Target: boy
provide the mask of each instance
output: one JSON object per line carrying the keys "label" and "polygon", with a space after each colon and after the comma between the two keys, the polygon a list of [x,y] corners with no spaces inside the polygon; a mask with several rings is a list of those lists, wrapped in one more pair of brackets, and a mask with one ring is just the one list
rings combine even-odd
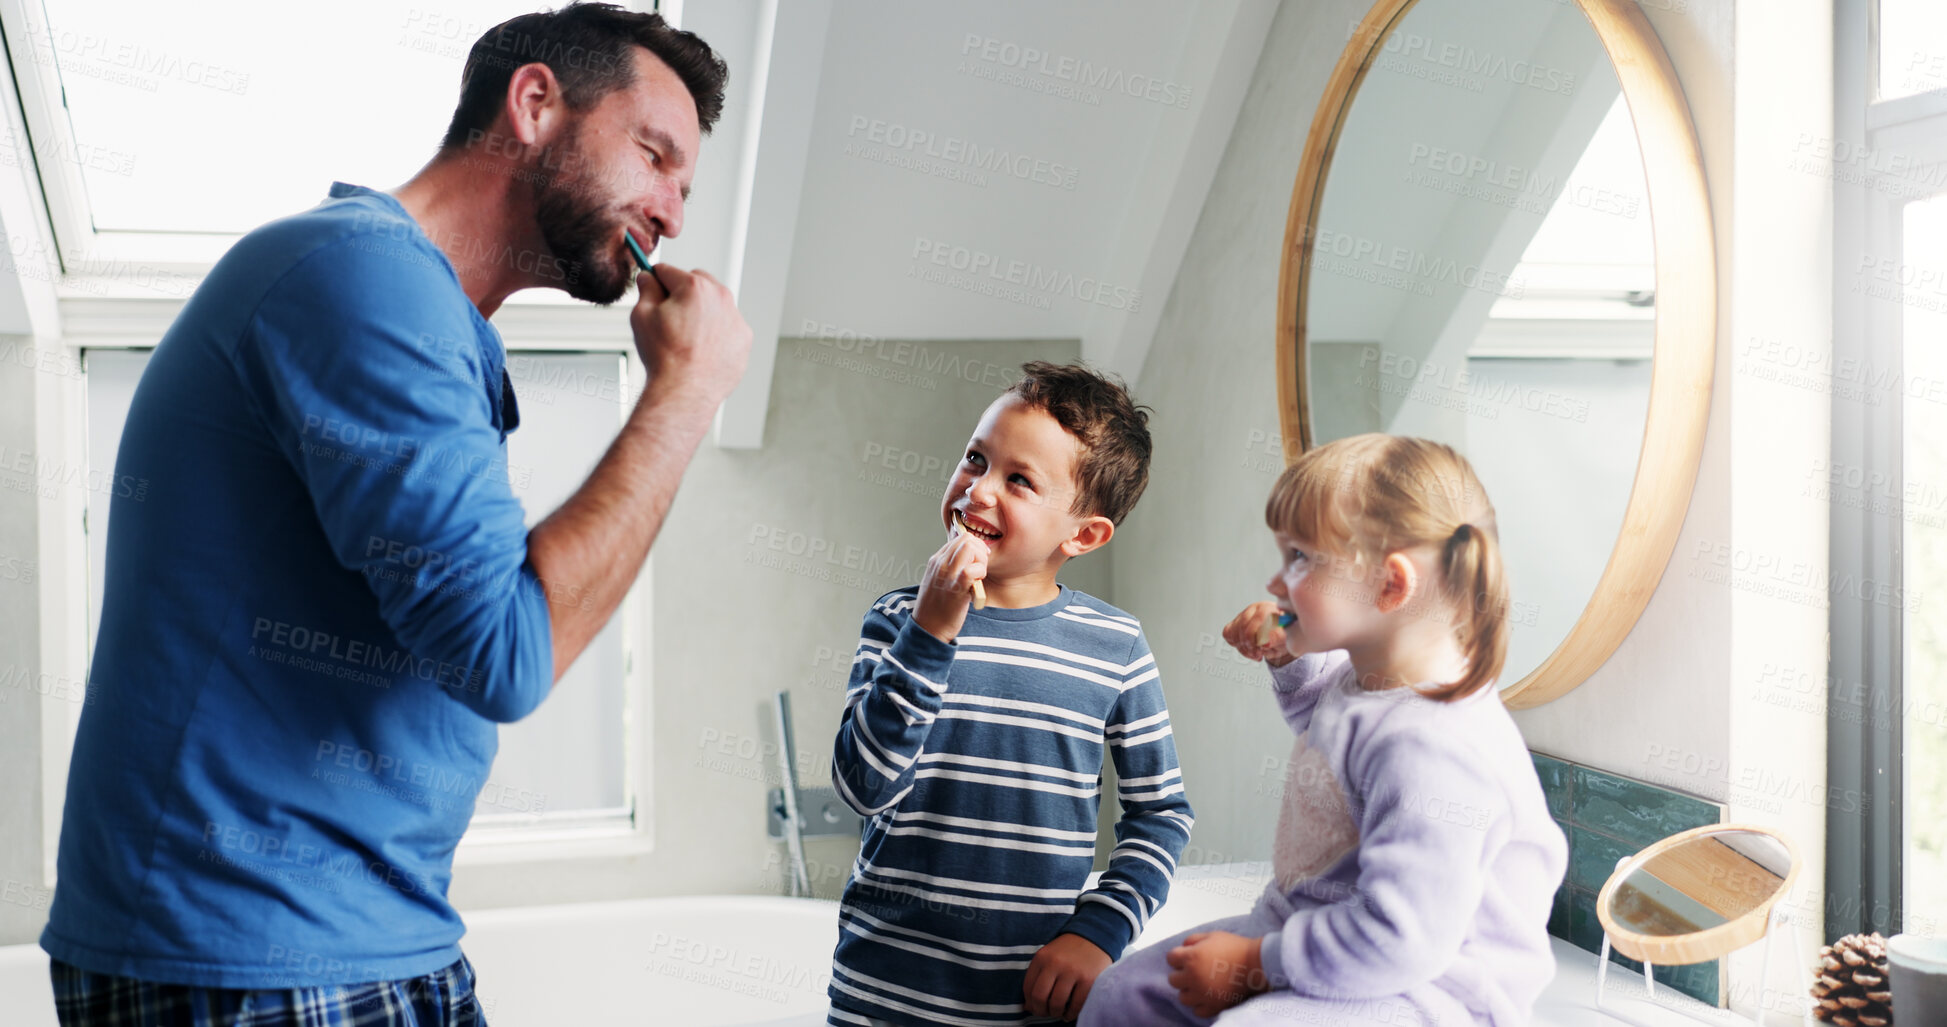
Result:
{"label": "boy", "polygon": [[[985,412],[945,493],[940,514],[950,540],[929,559],[923,582],[881,597],[867,614],[834,752],[834,785],[866,821],[861,852],[844,891],[830,993],[832,1024],[1016,1024],[1078,1017],[1094,978],[1122,952],[1167,896],[1175,864],[1192,825],[1154,660],[1136,619],[1055,579],[1064,562],[1106,544],[1145,486],[1151,446],[1144,413],[1119,385],[1082,366],[1037,362]],[[1093,863],[1104,747],[1117,766],[1122,814],[1108,868],[1095,889],[1081,890]]]}

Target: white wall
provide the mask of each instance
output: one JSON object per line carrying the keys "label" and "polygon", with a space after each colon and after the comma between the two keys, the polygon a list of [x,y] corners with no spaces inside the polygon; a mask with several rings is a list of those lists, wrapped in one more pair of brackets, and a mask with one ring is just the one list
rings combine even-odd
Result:
{"label": "white wall", "polygon": [[[1727,772],[1712,779],[1725,787],[1730,819],[1771,827],[1797,843],[1803,866],[1794,904],[1798,935],[1814,952],[1824,936],[1824,828],[1829,809],[1846,809],[1851,799],[1826,790],[1826,715],[1808,710],[1788,681],[1798,671],[1822,683],[1829,661],[1829,606],[1867,601],[1840,581],[1828,585],[1830,504],[1806,488],[1812,469],[1830,462],[1832,406],[1826,393],[1754,375],[1753,341],[1774,340],[1807,351],[1830,345],[1834,280],[1831,272],[1833,195],[1827,177],[1805,173],[1791,159],[1805,136],[1826,136],[1833,125],[1833,0],[1750,0],[1737,6],[1734,162],[1730,332],[1720,337],[1719,374],[1730,379],[1732,524],[1727,539],[1699,539],[1672,562],[1687,575],[1732,574],[1718,589],[1732,606],[1730,675],[1717,685],[1731,691]],[[1804,974],[1774,968],[1763,992],[1745,987],[1761,969],[1753,950],[1732,958],[1733,999],[1793,1009],[1806,984]]]}
{"label": "white wall", "polygon": [[[37,519],[34,475],[10,472],[15,452],[33,452],[36,371],[11,363],[0,363],[0,449],[6,451],[0,465],[0,529],[0,561],[24,561],[10,566],[34,566],[31,581],[23,570],[0,582],[0,675],[11,681],[37,676],[40,666]],[[0,691],[0,748],[9,786],[0,791],[0,892],[10,899],[0,903],[0,942],[31,938],[45,920],[39,825],[41,811],[38,764],[41,701],[31,689],[9,686]],[[0,336],[0,345],[24,343],[24,336]]]}
{"label": "white wall", "polygon": [[[1582,686],[1548,706],[1516,715],[1533,748],[1612,772],[1650,779],[1723,802],[1728,791],[1718,782],[1667,777],[1646,764],[1649,745],[1724,767],[1728,759],[1731,688],[1704,684],[1726,681],[1730,670],[1731,594],[1686,572],[1687,555],[1696,551],[1699,541],[1730,538],[1734,489],[1730,445],[1734,411],[1728,344],[1732,314],[1740,299],[1732,290],[1735,262],[1731,86],[1733,17],[1730,3],[1721,1],[1686,5],[1683,11],[1648,10],[1689,99],[1711,195],[1718,262],[1719,311],[1717,363],[1702,464],[1675,557],[1633,632],[1605,665]],[[1826,273],[1823,260],[1805,260],[1804,278]]]}
{"label": "white wall", "polygon": [[[1739,370],[1739,340],[1772,335],[1804,345],[1819,342],[1830,323],[1829,197],[1820,179],[1786,168],[1797,131],[1830,131],[1830,0],[1733,3],[1728,0],[1660,0],[1644,4],[1688,95],[1712,194],[1720,296],[1716,375],[1702,467],[1676,554],[1632,635],[1588,682],[1555,703],[1516,715],[1532,748],[1612,772],[1652,780],[1729,805],[1731,817],[1777,827],[1793,840],[1803,861],[1796,904],[1810,912],[1805,941],[1817,934],[1823,872],[1823,717],[1785,712],[1759,685],[1766,667],[1780,663],[1824,673],[1824,591],[1815,587],[1768,599],[1756,578],[1721,584],[1716,561],[1725,552],[1771,555],[1823,575],[1827,543],[1824,507],[1798,498],[1811,456],[1827,453],[1828,411],[1813,391],[1767,386]],[[1187,789],[1198,812],[1197,843],[1210,860],[1267,857],[1273,821],[1263,770],[1290,745],[1255,672],[1208,643],[1228,613],[1261,596],[1273,562],[1260,510],[1278,467],[1274,335],[1279,260],[1290,194],[1311,116],[1363,0],[1326,0],[1282,6],[1168,305],[1138,392],[1166,414],[1156,460],[1158,485],[1132,518],[1114,558],[1118,601],[1146,620],[1170,698]],[[1749,1006],[1755,965],[1738,958],[1730,976],[1736,1005]],[[1771,983],[1796,997],[1802,975],[1780,966]]]}
{"label": "white wall", "polygon": [[[1195,411],[1203,430],[1162,434],[1157,460],[1159,480],[1174,484],[1139,507],[1114,562],[1122,600],[1152,623],[1160,663],[1178,669],[1173,705],[1192,703],[1220,714],[1177,725],[1189,780],[1218,774],[1252,776],[1242,751],[1277,742],[1284,729],[1249,689],[1227,689],[1231,668],[1198,645],[1232,611],[1262,595],[1272,550],[1262,526],[1262,502],[1276,473],[1275,303],[1286,212],[1309,120],[1344,40],[1344,22],[1365,12],[1364,0],[1336,0],[1327,4],[1285,4],[1279,14],[1181,275],[1169,298],[1139,393],[1164,412]],[[1725,756],[1728,742],[1728,692],[1696,685],[1728,674],[1730,609],[1723,590],[1668,576],[1634,634],[1589,684],[1521,720],[1535,748],[1619,773],[1641,773],[1643,739],[1664,736],[1673,748]],[[1711,182],[1729,182],[1727,90],[1730,41],[1730,12],[1693,9],[1686,15],[1664,14],[1659,28],[1692,98]],[[1729,532],[1728,374],[1720,374],[1704,463],[1682,546],[1688,553],[1697,535],[1722,538]],[[1267,848],[1272,824],[1241,787],[1199,787],[1199,835],[1215,846],[1247,853]],[[1719,237],[1729,238],[1730,208],[1718,186],[1715,215]],[[1719,274],[1728,292],[1730,260],[1723,259]],[[1199,539],[1195,547],[1174,544],[1186,535]]]}
{"label": "white wall", "polygon": [[[642,855],[529,862],[504,852],[483,863],[462,857],[450,895],[461,909],[672,894],[777,892],[783,888],[782,846],[765,839],[764,795],[778,780],[770,701],[778,688],[793,692],[801,784],[828,784],[830,750],[860,620],[872,598],[911,582],[944,536],[937,517],[943,485],[980,413],[1028,359],[1073,360],[1079,341],[873,343],[861,351],[854,340],[785,340],[781,348],[767,443],[759,452],[701,448],[656,547],[648,617],[651,707],[646,713],[654,787],[644,810],[654,824],[654,850]],[[45,919],[40,793],[13,769],[38,767],[40,718],[35,696],[17,688],[0,694],[0,748],[13,786],[0,792],[0,882],[13,882],[0,905],[0,944],[34,941]],[[38,667],[38,587],[0,578],[0,674],[15,661]],[[32,390],[45,374],[0,362],[0,468],[34,444]],[[0,487],[0,556],[35,553],[35,500],[24,492]],[[809,844],[817,891],[834,896],[856,849],[856,839],[831,839]],[[1076,560],[1065,582],[1100,596],[1110,593],[1106,558]]]}
{"label": "white wall", "polygon": [[[1782,826],[1804,858],[1800,904],[1816,913],[1822,872],[1823,718],[1788,712],[1761,678],[1779,665],[1820,674],[1825,663],[1823,588],[1764,596],[1765,578],[1722,579],[1720,564],[1758,556],[1824,577],[1825,508],[1798,497],[1811,455],[1825,453],[1827,416],[1820,394],[1762,383],[1739,358],[1750,339],[1821,343],[1830,296],[1825,184],[1785,165],[1800,131],[1830,131],[1830,0],[1746,0],[1645,3],[1689,97],[1713,197],[1721,298],[1717,374],[1702,469],[1676,555],[1636,629],[1598,674],[1564,699],[1517,717],[1534,749],[1728,802],[1734,816]],[[767,701],[775,687],[794,688],[806,778],[819,779],[859,614],[878,589],[906,583],[890,573],[847,587],[808,579],[818,562],[769,551],[767,531],[799,532],[890,566],[930,552],[940,481],[879,467],[883,481],[859,479],[868,446],[952,457],[998,381],[967,382],[919,367],[914,351],[849,352],[812,340],[803,360],[789,339],[780,354],[764,450],[700,453],[657,551],[652,628],[656,851],[585,872],[505,864],[462,868],[453,895],[464,908],[564,899],[777,888],[776,848],[763,840],[761,801],[770,763],[738,755],[744,742],[772,744]],[[1213,635],[1229,612],[1260,596],[1271,558],[1259,511],[1279,465],[1273,342],[1277,273],[1289,196],[1314,106],[1364,0],[1292,0],[1279,9],[1136,390],[1157,412],[1153,485],[1112,546],[1070,579],[1143,617],[1163,672],[1199,830],[1186,863],[1267,856],[1273,819],[1261,767],[1289,748],[1255,669],[1227,658]],[[40,885],[39,697],[9,692],[0,714],[0,767],[13,787],[0,791],[0,881]],[[64,441],[44,437],[64,389],[56,374],[0,361],[0,447],[61,456]],[[40,610],[73,599],[54,587],[0,580],[0,663],[59,670],[68,656],[42,651]],[[47,552],[63,507],[0,488],[0,559]],[[932,356],[1011,368],[1030,356],[1072,356],[1075,343],[922,343]],[[29,902],[0,901],[0,942],[32,940],[45,913]],[[821,892],[829,894],[850,855],[849,842],[813,846]],[[9,233],[33,219],[11,179],[0,190]],[[35,331],[23,314],[0,331]]]}
{"label": "white wall", "polygon": [[[50,629],[46,614],[59,610],[70,616],[85,614],[80,548],[61,526],[78,523],[85,500],[85,481],[77,487],[70,472],[82,466],[78,440],[51,430],[81,407],[79,367],[61,353],[50,270],[53,248],[43,205],[20,168],[0,171],[0,226],[12,255],[0,263],[0,367],[0,779],[8,786],[0,789],[0,943],[37,937],[51,893],[44,887],[47,850],[40,826],[52,796],[38,741],[50,725],[67,722],[70,703],[86,697],[77,649]],[[11,154],[29,152],[11,80],[0,81],[0,148]]]}
{"label": "white wall", "polygon": [[[763,450],[700,449],[654,550],[650,636],[654,851],[642,857],[581,863],[461,865],[451,893],[459,908],[675,894],[774,892],[783,889],[782,846],[765,840],[764,795],[778,780],[771,702],[777,689],[791,690],[801,786],[825,785],[847,674],[864,611],[883,592],[914,583],[927,558],[946,539],[937,513],[946,481],[981,413],[1027,359],[1073,360],[1078,341],[870,343],[785,338],[781,346]],[[857,849],[856,837],[814,840],[808,847],[815,891],[834,898]],[[1106,596],[1109,563],[1093,555],[1075,562],[1064,580],[1072,587]]]}

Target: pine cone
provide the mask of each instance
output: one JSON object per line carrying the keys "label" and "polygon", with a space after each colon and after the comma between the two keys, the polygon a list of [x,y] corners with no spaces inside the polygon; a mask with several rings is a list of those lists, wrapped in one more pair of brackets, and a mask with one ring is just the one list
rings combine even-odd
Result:
{"label": "pine cone", "polygon": [[1841,1027],[1888,1027],[1893,1023],[1885,941],[1879,933],[1848,935],[1821,950],[1818,975],[1810,991],[1817,1003],[1814,1012],[1819,1020]]}

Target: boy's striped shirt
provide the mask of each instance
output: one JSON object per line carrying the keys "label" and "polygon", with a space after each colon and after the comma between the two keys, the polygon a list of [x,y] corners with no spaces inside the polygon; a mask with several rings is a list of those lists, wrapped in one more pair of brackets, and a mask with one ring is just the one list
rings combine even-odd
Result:
{"label": "boy's striped shirt", "polygon": [[[1104,602],[1062,586],[1054,602],[1029,609],[972,610],[954,645],[943,643],[912,621],[916,587],[882,596],[866,615],[834,755],[833,781],[844,800],[867,818],[861,851],[844,892],[832,981],[833,1023],[857,1023],[847,1015],[910,1023],[1000,1025],[1044,1022],[1025,1013],[1024,974],[1037,949],[1061,933],[1079,934],[1116,958],[1163,902],[1192,823],[1155,663],[1137,620]],[[1110,863],[1095,889],[1082,891],[1093,862],[1104,752],[1116,765],[1122,814]]]}

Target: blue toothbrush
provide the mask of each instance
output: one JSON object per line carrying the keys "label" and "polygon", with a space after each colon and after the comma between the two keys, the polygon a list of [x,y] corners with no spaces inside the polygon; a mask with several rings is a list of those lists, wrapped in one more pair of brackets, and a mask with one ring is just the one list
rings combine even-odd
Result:
{"label": "blue toothbrush", "polygon": [[662,283],[659,275],[657,275],[646,254],[629,231],[625,228],[625,240],[634,260],[642,270],[649,273],[667,293],[667,287]]}

